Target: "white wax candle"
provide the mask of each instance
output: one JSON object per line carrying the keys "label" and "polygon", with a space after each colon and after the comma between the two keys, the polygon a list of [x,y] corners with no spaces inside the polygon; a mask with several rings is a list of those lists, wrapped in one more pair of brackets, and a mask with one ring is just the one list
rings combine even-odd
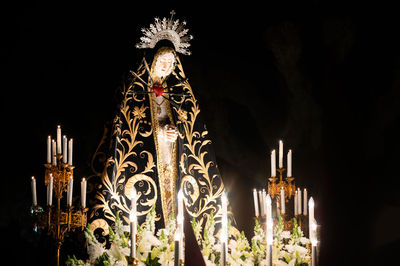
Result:
{"label": "white wax candle", "polygon": [[303,195],[304,199],[303,203],[304,207],[304,211],[303,209],[304,215],[307,215],[307,200],[308,202],[307,195],[307,191],[305,187],[304,190]]}
{"label": "white wax candle", "polygon": [[285,195],[284,188],[282,187],[280,192],[281,202],[281,214],[285,214]]}
{"label": "white wax candle", "polygon": [[51,164],[51,160],[52,156],[51,147],[52,143],[51,140],[51,136],[49,135],[47,139],[47,164]]}
{"label": "white wax candle", "polygon": [[262,192],[260,189],[258,192],[259,205],[260,211],[260,215],[263,216],[264,212],[263,207],[263,203]]}
{"label": "white wax candle", "polygon": [[68,143],[68,164],[72,166],[73,150],[73,139],[71,138]]}
{"label": "white wax candle", "polygon": [[62,151],[61,134],[61,126],[59,125],[58,124],[57,129],[57,154],[61,154],[62,153],[61,149]]}
{"label": "white wax candle", "polygon": [[221,209],[222,213],[221,230],[220,240],[221,244],[221,252],[222,256],[221,257],[222,265],[226,266],[227,257],[228,237],[228,232],[227,207],[227,198],[224,192],[221,197]]}
{"label": "white wax candle", "polygon": [[36,186],[36,181],[34,176],[31,177],[31,182],[32,198],[33,206],[36,206],[37,205],[37,201]]}
{"label": "white wax candle", "polygon": [[66,164],[67,162],[67,141],[68,141],[66,136],[64,134],[63,139],[63,163]]}
{"label": "white wax candle", "polygon": [[258,217],[259,215],[258,199],[257,194],[257,190],[255,189],[253,189],[253,196],[254,204],[255,212],[255,216]]}
{"label": "white wax candle", "polygon": [[50,173],[49,177],[48,188],[48,205],[51,206],[52,206],[52,202],[53,190],[53,177],[51,173]]}
{"label": "white wax candle", "polygon": [[298,208],[297,210],[298,204],[298,200],[297,195],[298,193],[296,189],[294,197],[294,215],[296,216],[298,213]]}
{"label": "white wax candle", "polygon": [[178,194],[178,213],[177,220],[178,228],[180,236],[179,243],[179,260],[181,260],[183,261],[184,252],[183,251],[183,247],[184,227],[184,217],[183,200],[184,196],[182,191],[179,191]]}
{"label": "white wax candle", "polygon": [[137,227],[137,212],[136,214],[137,208],[136,210],[137,206],[136,207],[137,200],[136,189],[133,185],[131,193],[131,206],[130,219],[131,225],[130,223],[131,235],[131,256],[132,258],[136,258],[136,237],[137,231],[136,233]]}
{"label": "white wax candle", "polygon": [[292,177],[292,150],[289,150],[287,156],[287,175],[288,177]]}
{"label": "white wax candle", "polygon": [[81,185],[81,204],[82,208],[85,208],[86,206],[86,194],[87,186],[87,182],[85,178],[82,178]]}
{"label": "white wax candle", "polygon": [[310,199],[308,203],[309,213],[309,237],[310,241],[312,241],[314,236],[313,234],[313,230],[314,216],[314,201],[312,197],[310,197]]}
{"label": "white wax candle", "polygon": [[298,196],[297,194],[298,198],[298,214],[301,215],[302,213],[302,193],[300,188],[298,188]]}
{"label": "white wax candle", "polygon": [[265,203],[267,193],[266,192],[264,188],[262,191],[262,199],[263,203],[262,216],[266,215],[266,211],[267,211],[265,206],[266,202]]}
{"label": "white wax candle", "polygon": [[269,194],[267,194],[266,197],[266,237],[267,243],[268,245],[272,245],[273,239],[273,228],[272,209],[272,202],[271,198]]}
{"label": "white wax candle", "polygon": [[67,201],[67,205],[72,206],[72,202],[73,188],[73,178],[71,175],[68,186],[68,191],[67,195],[68,195]]}
{"label": "white wax candle", "polygon": [[279,142],[279,168],[283,168],[283,142],[281,139]]}
{"label": "white wax candle", "polygon": [[274,150],[272,150],[271,155],[271,177],[276,177],[276,151]]}
{"label": "white wax candle", "polygon": [[56,143],[53,139],[52,142],[52,165],[55,166],[57,165],[56,148]]}

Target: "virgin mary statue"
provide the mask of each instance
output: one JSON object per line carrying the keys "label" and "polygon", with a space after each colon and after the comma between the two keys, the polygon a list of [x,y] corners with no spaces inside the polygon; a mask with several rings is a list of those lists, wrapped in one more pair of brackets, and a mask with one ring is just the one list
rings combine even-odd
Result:
{"label": "virgin mary statue", "polygon": [[185,208],[188,214],[204,226],[212,211],[218,227],[221,216],[221,197],[224,192],[224,186],[215,160],[215,156],[206,126],[202,120],[199,105],[186,76],[178,54],[190,55],[188,41],[192,39],[185,27],[185,22],[181,23],[173,18],[174,13],[171,11],[171,18],[155,19],[155,23],[141,30],[144,35],[136,47],[144,50],[144,55],[136,71],[130,71],[131,75],[120,91],[121,101],[109,135],[109,150],[102,174],[100,187],[96,196],[96,203],[90,217],[92,229],[104,229],[103,235],[108,234],[108,224],[112,224],[117,214],[128,224],[129,220],[131,190],[135,187],[137,194],[137,214],[139,223],[144,222],[146,214],[155,206],[156,216],[156,227],[163,228],[168,218],[176,212],[176,200],[179,189],[183,192]]}

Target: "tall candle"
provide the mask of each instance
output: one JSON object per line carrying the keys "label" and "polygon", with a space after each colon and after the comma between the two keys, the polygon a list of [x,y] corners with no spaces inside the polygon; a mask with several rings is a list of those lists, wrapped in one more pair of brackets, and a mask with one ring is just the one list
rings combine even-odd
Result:
{"label": "tall candle", "polygon": [[260,215],[263,216],[264,213],[263,208],[263,204],[262,191],[260,190],[258,191],[259,207],[260,211]]}
{"label": "tall candle", "polygon": [[53,188],[53,177],[51,173],[50,173],[49,177],[48,188],[48,199],[47,201],[49,206],[52,206],[52,202]]}
{"label": "tall candle", "polygon": [[292,150],[289,150],[287,156],[287,175],[288,177],[292,177]]}
{"label": "tall candle", "polygon": [[52,165],[55,166],[57,165],[56,148],[56,143],[53,139],[52,142]]}
{"label": "tall candle", "polygon": [[57,154],[61,154],[62,152],[61,153],[62,148],[61,137],[61,126],[59,125],[58,124],[57,129]]}
{"label": "tall candle", "polygon": [[66,164],[67,162],[67,141],[68,141],[66,136],[64,134],[63,139],[63,163]]}
{"label": "tall candle", "polygon": [[274,150],[272,150],[271,155],[271,177],[276,177],[276,151]]}
{"label": "tall candle", "polygon": [[266,199],[266,194],[267,196],[265,189],[263,189],[262,192],[263,208],[262,211],[262,216],[266,215],[266,211],[267,211],[265,206],[266,202],[265,203]]}
{"label": "tall candle", "polygon": [[273,234],[273,229],[272,210],[272,202],[271,198],[269,194],[267,194],[266,197],[266,232],[267,252],[267,264],[268,266],[272,266],[272,252]]}
{"label": "tall candle", "polygon": [[222,212],[221,231],[220,235],[221,239],[220,238],[221,246],[221,258],[222,264],[220,265],[226,266],[227,257],[228,237],[228,232],[227,207],[227,198],[225,194],[226,193],[223,193],[221,199],[221,207]]}
{"label": "tall candle", "polygon": [[309,213],[309,238],[311,242],[313,238],[313,229],[312,231],[314,220],[314,201],[312,197],[310,197],[310,199],[308,203]]}
{"label": "tall candle", "polygon": [[184,227],[184,215],[183,210],[184,212],[183,205],[183,198],[184,196],[182,191],[180,190],[178,193],[178,210],[177,223],[180,237],[179,242],[179,260],[183,261],[184,257],[183,247]]}
{"label": "tall candle", "polygon": [[303,203],[304,207],[304,211],[303,209],[304,215],[307,215],[307,200],[308,202],[307,195],[307,190],[305,187],[304,190],[303,195],[304,199]]}
{"label": "tall candle", "polygon": [[266,226],[267,232],[266,230],[267,236],[267,244],[270,245],[272,244],[273,236],[273,232],[272,228],[273,228],[272,209],[272,202],[271,198],[269,194],[267,194],[266,197]]}
{"label": "tall candle", "polygon": [[73,177],[71,176],[69,180],[68,186],[67,197],[67,205],[71,206],[72,204],[73,187]]}
{"label": "tall candle", "polygon": [[298,205],[298,199],[297,197],[298,193],[296,189],[294,196],[294,215],[296,216],[298,213],[298,207],[297,209]]}
{"label": "tall candle", "polygon": [[[315,218],[311,221],[311,225],[309,229],[310,233],[310,239],[312,247],[312,252],[311,250],[312,256],[312,265],[317,265],[317,249],[316,249],[318,241],[317,238],[317,223],[315,219]],[[311,209],[310,212],[311,214]]]}
{"label": "tall candle", "polygon": [[81,204],[82,208],[85,208],[86,206],[86,194],[87,186],[87,182],[85,178],[82,178],[81,185]]}
{"label": "tall candle", "polygon": [[73,139],[71,138],[68,143],[68,164],[72,166],[73,150]]}
{"label": "tall candle", "polygon": [[300,188],[298,188],[298,196],[297,194],[298,198],[298,214],[301,215],[302,213],[302,193]]}
{"label": "tall candle", "polygon": [[51,164],[52,153],[51,148],[52,143],[51,141],[51,137],[50,134],[47,138],[47,164]]}
{"label": "tall candle", "polygon": [[283,168],[283,142],[281,139],[279,142],[279,168]]}
{"label": "tall candle", "polygon": [[133,185],[131,193],[131,201],[130,220],[131,240],[131,256],[132,258],[136,258],[136,237],[137,231],[136,233],[137,227],[137,204],[137,198],[136,189]]}
{"label": "tall candle", "polygon": [[33,206],[36,206],[37,205],[37,201],[36,186],[36,181],[34,176],[32,176],[31,179],[31,184],[32,196]]}
{"label": "tall candle", "polygon": [[285,195],[284,188],[282,187],[280,192],[281,202],[281,214],[285,214]]}
{"label": "tall candle", "polygon": [[254,204],[255,212],[255,216],[258,217],[259,215],[258,199],[257,194],[257,190],[255,189],[253,189],[253,196]]}

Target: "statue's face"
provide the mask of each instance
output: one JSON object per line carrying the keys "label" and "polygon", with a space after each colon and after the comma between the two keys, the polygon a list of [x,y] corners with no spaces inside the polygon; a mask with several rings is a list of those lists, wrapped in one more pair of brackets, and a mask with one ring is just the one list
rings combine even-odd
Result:
{"label": "statue's face", "polygon": [[159,78],[167,76],[172,72],[175,61],[175,57],[173,53],[169,52],[158,56],[157,60],[155,64],[155,72],[156,76],[161,77]]}

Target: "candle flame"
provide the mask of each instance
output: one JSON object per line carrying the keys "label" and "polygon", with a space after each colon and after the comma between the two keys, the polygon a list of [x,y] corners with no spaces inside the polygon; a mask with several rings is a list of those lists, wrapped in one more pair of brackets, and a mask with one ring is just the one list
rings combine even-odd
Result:
{"label": "candle flame", "polygon": [[310,197],[308,205],[309,205],[309,208],[314,208],[314,201],[312,197]]}

